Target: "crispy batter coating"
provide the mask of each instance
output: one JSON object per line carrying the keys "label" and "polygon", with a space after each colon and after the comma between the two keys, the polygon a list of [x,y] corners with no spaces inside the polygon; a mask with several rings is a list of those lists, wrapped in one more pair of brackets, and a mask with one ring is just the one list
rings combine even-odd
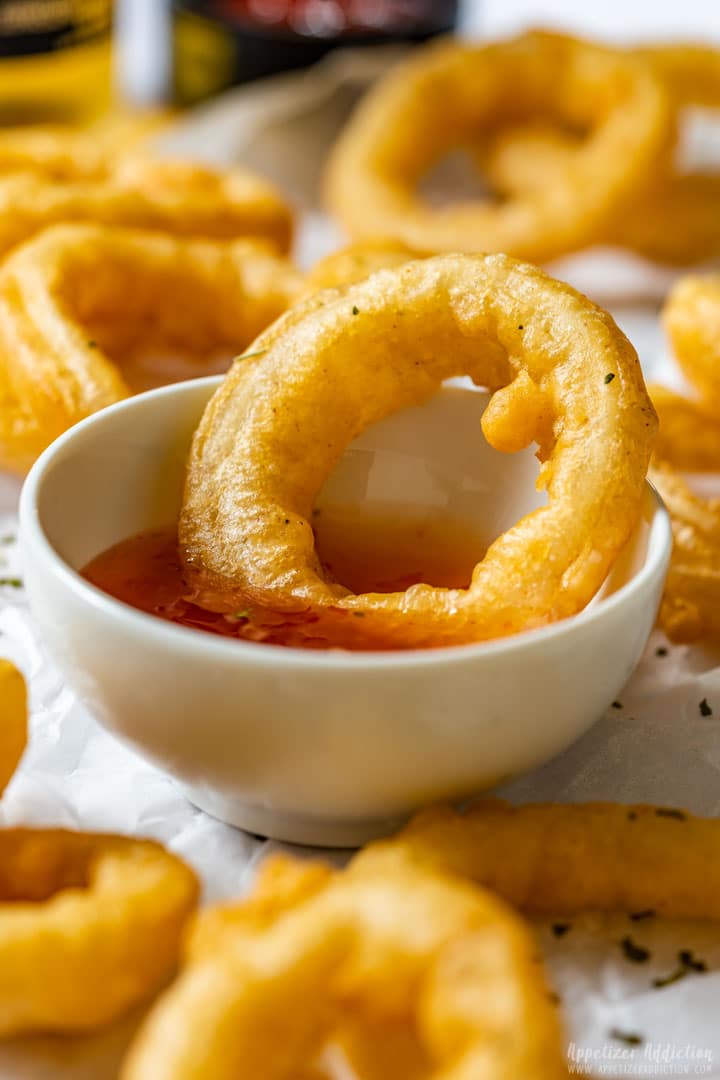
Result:
{"label": "crispy batter coating", "polygon": [[330,254],[317,262],[307,274],[305,279],[308,293],[312,293],[323,289],[340,287],[362,281],[376,271],[401,266],[417,257],[407,246],[391,239],[379,237],[356,242]]}
{"label": "crispy batter coating", "polygon": [[10,661],[0,658],[0,796],[12,777],[24,751],[27,739],[27,697],[25,683],[21,674]]}
{"label": "crispy batter coating", "polygon": [[460,876],[490,890],[520,911],[537,914],[573,914],[596,911],[638,912],[649,909],[668,918],[720,919],[720,820],[697,818],[684,811],[654,806],[629,806],[613,803],[511,805],[494,799],[481,801],[462,813],[445,806],[422,811],[394,838],[368,846],[356,859],[381,874],[383,865],[392,865],[399,849],[414,865]]}
{"label": "crispy batter coating", "polygon": [[654,452],[659,461],[672,462],[675,468],[688,472],[708,472],[720,469],[720,418],[715,410],[701,400],[687,397],[661,385],[650,385],[649,390],[659,421],[659,430]]}
{"label": "crispy batter coating", "polygon": [[292,231],[292,217],[288,206],[269,183],[248,170],[237,167],[222,174],[197,164],[129,155],[121,157],[105,172],[74,175],[66,178],[54,178],[36,171],[12,172],[0,177],[0,255],[55,223],[82,222],[157,230],[179,236],[230,240],[245,236],[265,238],[283,252],[289,249]]}
{"label": "crispy batter coating", "polygon": [[679,364],[697,395],[693,400],[661,387],[653,388],[652,395],[660,416],[660,432],[650,476],[670,511],[673,531],[673,551],[660,612],[660,624],[672,641],[687,643],[720,635],[720,501],[695,494],[676,470],[692,472],[720,471],[720,374],[720,274],[703,277],[692,276],[681,279],[672,290],[663,311],[663,320]]}
{"label": "crispy batter coating", "polygon": [[52,440],[78,420],[132,393],[135,356],[158,352],[157,382],[172,381],[171,356],[188,357],[189,373],[203,373],[204,362],[228,360],[243,349],[290,304],[302,287],[301,275],[262,241],[211,242],[95,225],[61,225],[45,231],[13,253],[0,270],[0,465],[23,472]]}
{"label": "crispy batter coating", "polygon": [[197,902],[198,883],[190,868],[154,842],[60,830],[0,829],[0,1037],[38,1031],[67,1032],[91,1030],[114,1019],[162,987],[177,965],[183,929]]}
{"label": "crispy batter coating", "polygon": [[399,856],[376,872],[371,867],[353,866],[344,873],[329,873],[323,885],[309,869],[313,885],[307,898],[297,901],[298,866],[281,872],[280,879],[294,878],[293,898],[270,924],[243,929],[237,918],[231,920],[220,947],[195,956],[179,980],[154,1008],[124,1066],[122,1080],[235,1080],[240,1077],[286,1080],[305,1077],[328,1041],[339,1043],[362,1076],[456,1080],[516,1080],[520,1077],[559,1080],[567,1075],[556,1009],[549,996],[531,932],[503,903],[480,889],[430,869],[420,868]]}
{"label": "crispy batter coating", "polygon": [[[366,96],[341,135],[330,157],[325,186],[327,204],[354,238],[376,235],[392,237],[419,253],[466,251],[500,251],[538,262],[581,248],[597,239],[620,206],[640,188],[665,152],[671,135],[671,114],[663,87],[648,65],[625,53],[556,34],[533,32],[512,40],[488,45],[472,45],[446,41],[425,46],[389,72]],[[540,115],[555,125],[588,132],[577,152],[555,177],[554,185],[517,193],[502,201],[482,200],[432,207],[415,191],[422,176],[451,149],[476,143],[494,131],[533,121]]]}
{"label": "crispy batter coating", "polygon": [[660,624],[670,639],[679,643],[688,643],[710,637],[720,637],[720,500],[704,498],[694,493],[672,466],[660,461],[651,466],[650,478],[662,497],[671,516],[673,535],[673,550],[660,612]]}
{"label": "crispy batter coating", "polygon": [[[676,359],[685,376],[706,403],[716,412],[720,403],[720,273],[702,276],[687,276],[678,281],[669,294],[663,310],[663,323],[672,345]],[[720,468],[720,457],[716,465]]]}
{"label": "crispy batter coating", "polygon": [[[713,256],[720,251],[720,177],[712,171],[679,172],[675,167],[671,154],[650,170],[640,190],[630,204],[621,206],[598,239],[602,242],[628,248],[651,260],[672,265],[688,265]],[[551,117],[544,116],[522,125],[505,126],[491,135],[479,156],[482,170],[496,188],[507,196],[553,189],[584,147],[584,138],[569,128],[564,129]],[[674,108],[678,113],[690,106],[717,108],[720,104],[720,50],[711,47],[687,45],[660,45],[631,50],[634,56],[650,66],[664,83]]]}
{"label": "crispy batter coating", "polygon": [[[319,618],[361,613],[363,621],[349,620],[370,638],[392,638],[410,647],[481,640],[543,625],[579,611],[597,590],[637,519],[656,423],[634,350],[608,314],[538,269],[503,256],[457,255],[418,261],[376,274],[346,290],[316,294],[283,317],[253,344],[254,360],[234,366],[210,402],[197,431],[190,456],[179,534],[187,569],[207,607],[232,611],[250,601],[271,609],[318,612]],[[348,443],[370,424],[399,409],[428,400],[447,377],[465,373],[494,392],[482,422],[490,445],[514,451],[536,439],[543,464],[539,483],[548,490],[549,505],[531,513],[496,540],[476,566],[469,590],[448,590],[417,584],[403,593],[353,595],[326,576],[317,558],[310,519],[315,498]]]}

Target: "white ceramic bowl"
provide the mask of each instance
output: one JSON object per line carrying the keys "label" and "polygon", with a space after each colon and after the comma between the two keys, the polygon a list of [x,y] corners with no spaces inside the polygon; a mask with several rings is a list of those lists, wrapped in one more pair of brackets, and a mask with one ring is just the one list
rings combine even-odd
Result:
{"label": "white ceramic bowl", "polygon": [[[599,597],[580,615],[550,627],[485,644],[403,653],[314,652],[228,640],[170,624],[130,608],[89,585],[76,571],[108,546],[140,530],[169,524],[177,515],[188,442],[217,379],[206,379],[153,391],[107,409],[71,429],[45,452],[29,475],[21,498],[21,530],[29,601],[51,651],[70,685],[107,729],[128,741],[173,776],[192,802],[221,819],[265,835],[308,844],[354,845],[392,828],[413,809],[434,800],[457,800],[539,765],[569,745],[592,724],[617,695],[639,658],[655,617],[670,550],[669,518],[649,487],[645,517]],[[473,390],[452,386],[423,407],[405,411],[373,427],[351,446],[323,492],[325,502],[402,503],[414,514],[422,504],[429,515],[463,516],[491,539],[540,501],[533,484],[538,467],[532,454],[500,455],[482,440],[479,419],[487,397]]]}

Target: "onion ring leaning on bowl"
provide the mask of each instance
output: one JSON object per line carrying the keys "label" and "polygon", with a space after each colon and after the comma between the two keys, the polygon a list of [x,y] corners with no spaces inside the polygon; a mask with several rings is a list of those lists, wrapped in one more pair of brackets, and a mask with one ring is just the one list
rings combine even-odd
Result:
{"label": "onion ring leaning on bowl", "polygon": [[0,796],[13,775],[24,750],[27,739],[27,697],[24,679],[20,673],[10,661],[0,658]]}
{"label": "onion ring leaning on bowl", "polygon": [[[61,225],[50,228],[16,250],[0,268],[0,466],[24,471],[53,439],[82,418],[129,395],[133,388],[124,375],[133,350],[155,346],[169,358],[184,351],[201,360],[222,353],[228,357],[240,352],[291,303],[302,287],[301,275],[262,241],[241,240],[234,242],[197,241],[141,231],[93,225]],[[154,365],[162,377],[163,364]]]}
{"label": "onion ring leaning on bowl", "polygon": [[[363,633],[381,640],[391,637],[410,647],[484,640],[551,623],[579,611],[597,591],[637,520],[656,424],[635,351],[607,313],[538,269],[503,256],[455,255],[422,260],[380,272],[346,290],[321,292],[292,309],[253,343],[254,358],[234,365],[206,408],[191,447],[179,533],[186,570],[204,606],[230,612],[250,601],[272,610],[362,616]],[[468,590],[415,585],[403,593],[354,595],[325,576],[316,552],[310,520],[315,499],[346,446],[369,425],[398,410],[430,399],[445,378],[465,374],[494,392],[481,422],[489,444],[508,453],[537,442],[542,463],[538,484],[548,492],[549,504],[526,516],[494,542],[476,567]]]}
{"label": "onion ring leaning on bowl", "polygon": [[[720,176],[710,169],[678,170],[671,154],[649,173],[632,204],[622,206],[597,241],[632,250],[651,260],[670,265],[688,265],[720,253]],[[523,193],[551,191],[561,182],[576,155],[584,153],[584,138],[554,124],[552,118],[541,117],[526,125],[503,127],[489,138],[487,147],[479,155],[480,170],[504,196],[514,198]],[[690,107],[720,108],[720,50],[704,46],[658,46],[631,50],[631,55],[648,65],[662,81],[677,114]],[[679,126],[683,118],[678,114],[675,123]]]}
{"label": "onion ring leaning on bowl", "polygon": [[[641,187],[667,149],[672,134],[670,109],[662,86],[648,66],[618,51],[559,35],[531,33],[512,40],[488,45],[470,45],[447,41],[424,46],[394,68],[371,89],[349,121],[331,153],[325,181],[326,204],[354,238],[377,235],[395,238],[420,254],[461,251],[497,251],[539,262],[584,247],[595,239],[618,208]],[[417,193],[417,184],[430,168],[451,150],[477,143],[498,128],[522,125],[540,115],[555,124],[592,131],[552,186],[521,193],[502,202],[482,199],[434,208]]]}

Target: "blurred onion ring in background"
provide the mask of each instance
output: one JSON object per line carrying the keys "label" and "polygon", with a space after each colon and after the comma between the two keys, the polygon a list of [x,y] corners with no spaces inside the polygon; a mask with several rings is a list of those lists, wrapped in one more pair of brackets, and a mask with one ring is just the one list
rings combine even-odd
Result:
{"label": "blurred onion ring in background", "polygon": [[[711,169],[683,171],[676,166],[677,148],[650,169],[634,200],[621,205],[597,241],[629,249],[653,261],[667,264],[688,265],[720,253],[720,175]],[[550,115],[539,115],[526,124],[503,124],[496,133],[491,133],[486,146],[479,154],[480,170],[497,190],[510,199],[553,191],[585,149],[585,138]],[[628,53],[652,70],[664,84],[676,114],[675,125],[680,130],[687,107],[720,108],[720,49],[695,45],[656,46],[632,50]]]}
{"label": "blurred onion ring in background", "polygon": [[0,466],[23,472],[53,439],[84,417],[132,393],[130,373],[133,355],[156,351],[160,358],[153,364],[158,383],[173,381],[173,357],[191,356],[188,373],[203,373],[204,360],[229,361],[290,305],[303,286],[300,274],[265,242],[246,240],[231,242],[198,241],[141,231],[93,225],[59,225],[48,229],[12,253],[0,269]]}
{"label": "blurred onion ring in background", "polygon": [[696,494],[679,472],[720,472],[720,274],[703,277],[691,276],[679,280],[670,293],[663,311],[663,321],[677,360],[695,395],[689,398],[660,386],[651,388],[660,419],[660,429],[650,476],[670,512],[673,531],[673,550],[660,613],[660,625],[672,641],[686,643],[720,635],[720,500]]}
{"label": "blurred onion ring in background", "polygon": [[[616,50],[550,33],[529,33],[515,39],[486,46],[445,41],[423,47],[394,68],[371,89],[347,124],[330,156],[325,185],[327,205],[353,237],[390,236],[421,254],[461,251],[502,252],[538,262],[585,247],[599,236],[620,207],[639,190],[667,152],[672,133],[671,113],[665,91],[649,65]],[[420,179],[450,151],[479,143],[485,135],[533,121],[539,116],[560,127],[588,131],[576,152],[556,174],[553,185],[533,188],[502,201],[483,199],[435,207],[416,192]]]}
{"label": "blurred onion ring in background", "polygon": [[[317,612],[320,619],[362,615],[361,627],[368,640],[401,642],[407,647],[456,644],[493,638],[550,623],[579,611],[597,591],[637,520],[656,424],[635,351],[607,313],[540,270],[504,256],[455,255],[417,261],[377,273],[346,290],[327,290],[301,302],[249,347],[256,357],[235,364],[209,403],[192,443],[180,524],[180,545],[189,578],[203,606],[230,613],[250,602],[275,611]],[[465,374],[494,393],[481,421],[485,437],[494,448],[510,453],[537,442],[542,463],[538,484],[548,492],[549,504],[528,515],[492,543],[466,590],[416,585],[401,593],[355,595],[326,577],[317,556],[310,522],[315,499],[346,446],[372,422],[433,397],[445,378]]]}
{"label": "blurred onion ring in background", "polygon": [[0,796],[13,775],[25,748],[27,737],[27,697],[25,683],[23,677],[10,661],[0,658]]}
{"label": "blurred onion ring in background", "polygon": [[179,959],[183,929],[197,902],[198,884],[191,870],[157,844],[123,837],[18,828],[0,830],[0,1037],[36,1032],[78,1032],[91,1030],[111,1021],[161,988],[171,976]]}
{"label": "blurred onion ring in background", "polygon": [[[196,953],[180,978],[152,1011],[121,1072],[122,1080],[188,1080],[211,1075],[216,1080],[258,1077],[275,1080],[328,1076],[317,1067],[317,1060],[328,1043],[341,1047],[356,1075],[369,1079],[467,1080],[531,1077],[541,1080],[562,1080],[568,1075],[557,1009],[547,988],[532,931],[500,901],[475,886],[398,858],[378,869],[359,865],[339,874],[284,860],[261,872],[255,907],[277,908],[275,916],[264,923],[250,916],[244,933],[230,915],[232,929],[222,936],[222,947]],[[273,890],[289,887],[273,901]]]}
{"label": "blurred onion ring in background", "polygon": [[279,252],[288,251],[292,236],[292,215],[288,206],[268,182],[240,166],[221,173],[197,164],[131,155],[118,158],[99,176],[74,176],[64,179],[54,179],[32,171],[11,172],[0,176],[0,255],[52,224],[74,222],[129,226],[160,231],[179,236],[230,240],[242,237],[261,237],[273,243]]}

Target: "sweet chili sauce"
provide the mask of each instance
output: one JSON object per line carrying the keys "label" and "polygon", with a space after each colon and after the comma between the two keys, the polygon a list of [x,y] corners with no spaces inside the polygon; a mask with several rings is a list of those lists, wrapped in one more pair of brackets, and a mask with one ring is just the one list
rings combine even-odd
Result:
{"label": "sweet chili sauce", "polygon": [[[348,612],[335,612],[333,617],[320,621],[316,615],[279,613],[249,605],[227,615],[206,610],[196,603],[184,577],[175,527],[143,532],[122,541],[95,557],[81,572],[89,582],[124,603],[169,622],[237,640],[314,649],[344,648],[359,651],[382,648],[398,649],[397,643],[363,642],[361,621]],[[313,516],[318,554],[329,575],[355,592],[398,592],[420,582],[442,587],[467,588],[474,568],[486,547],[473,531],[457,522],[414,519],[387,513],[371,516],[351,511],[320,510]]]}

